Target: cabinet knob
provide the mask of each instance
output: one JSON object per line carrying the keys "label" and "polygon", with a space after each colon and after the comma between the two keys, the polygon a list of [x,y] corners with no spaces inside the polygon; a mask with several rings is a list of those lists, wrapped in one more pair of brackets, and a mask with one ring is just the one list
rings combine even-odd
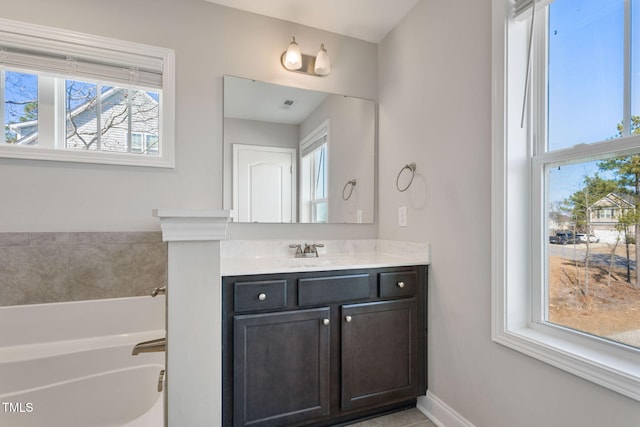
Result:
{"label": "cabinet knob", "polygon": [[345,317],[345,321],[348,323],[352,321],[352,316],[348,315],[346,316]]}
{"label": "cabinet knob", "polygon": [[267,296],[265,293],[260,293],[258,297],[259,300],[262,301],[266,300]]}
{"label": "cabinet knob", "polygon": [[330,320],[327,318],[326,318],[322,320],[323,325],[328,326],[330,324]]}
{"label": "cabinet knob", "polygon": [[397,285],[399,288],[403,288],[405,287],[405,283],[402,281],[401,281],[397,283]]}

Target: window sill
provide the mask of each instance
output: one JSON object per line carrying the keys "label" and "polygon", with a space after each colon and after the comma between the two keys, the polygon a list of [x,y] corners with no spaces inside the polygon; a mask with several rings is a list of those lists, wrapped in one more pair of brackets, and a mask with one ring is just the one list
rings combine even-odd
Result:
{"label": "window sill", "polygon": [[175,168],[173,156],[167,154],[155,156],[148,156],[140,154],[99,152],[95,151],[82,151],[55,149],[51,149],[36,147],[0,146],[0,158],[5,158],[39,160],[73,162],[99,164],[134,166],[166,168]]}
{"label": "window sill", "polygon": [[509,330],[505,329],[494,334],[494,341],[544,362],[631,398],[640,401],[640,351],[633,348],[599,339],[594,337],[546,324],[542,325],[535,324],[525,328]]}

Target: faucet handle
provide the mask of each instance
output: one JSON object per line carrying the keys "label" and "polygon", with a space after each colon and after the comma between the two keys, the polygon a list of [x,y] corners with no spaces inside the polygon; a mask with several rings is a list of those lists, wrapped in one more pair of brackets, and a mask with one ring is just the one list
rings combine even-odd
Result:
{"label": "faucet handle", "polygon": [[303,252],[301,244],[291,244],[290,243],[289,248],[296,249],[295,257],[301,257]]}

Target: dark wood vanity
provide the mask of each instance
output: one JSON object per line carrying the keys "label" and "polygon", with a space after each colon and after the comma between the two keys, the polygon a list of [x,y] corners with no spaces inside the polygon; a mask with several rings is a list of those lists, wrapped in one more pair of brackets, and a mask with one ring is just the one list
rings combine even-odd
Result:
{"label": "dark wood vanity", "polygon": [[223,426],[335,426],[380,413],[414,405],[417,396],[426,394],[427,265],[397,267],[304,272],[223,277]]}

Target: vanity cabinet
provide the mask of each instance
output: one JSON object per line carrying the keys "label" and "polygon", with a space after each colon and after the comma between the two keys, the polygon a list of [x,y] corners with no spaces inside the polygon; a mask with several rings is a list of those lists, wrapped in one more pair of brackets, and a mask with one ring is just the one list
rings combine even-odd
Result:
{"label": "vanity cabinet", "polygon": [[272,427],[281,426],[332,426],[377,413],[414,405],[417,396],[426,393],[426,266],[384,268],[223,277],[223,425],[227,427],[248,426]]}

